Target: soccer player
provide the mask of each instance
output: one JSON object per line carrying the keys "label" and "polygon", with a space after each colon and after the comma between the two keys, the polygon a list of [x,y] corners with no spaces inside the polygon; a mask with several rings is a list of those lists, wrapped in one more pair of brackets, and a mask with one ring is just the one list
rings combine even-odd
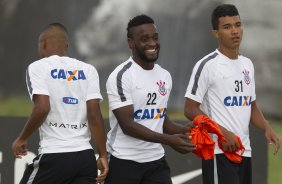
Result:
{"label": "soccer player", "polygon": [[[102,116],[100,111],[99,102],[102,98],[100,91],[98,73],[94,67],[81,61],[66,56],[68,45],[68,35],[66,27],[59,23],[52,23],[43,30],[39,37],[39,52],[41,59],[30,64],[27,69],[26,78],[28,90],[30,97],[34,104],[31,114],[18,138],[13,142],[12,149],[15,157],[20,158],[27,154],[27,139],[33,132],[39,128],[40,140],[39,154],[26,169],[20,184],[32,183],[34,184],[49,183],[64,184],[68,183],[73,184],[90,184],[103,181],[108,173],[108,165],[106,149],[106,138]],[[90,144],[91,135],[94,141],[98,151],[99,157],[96,164],[95,152]],[[97,166],[102,173],[97,177]]]}
{"label": "soccer player", "polygon": [[159,35],[153,19],[146,15],[138,15],[129,21],[127,28],[128,45],[132,52],[132,57],[118,66],[110,75],[106,84],[109,102],[110,123],[111,129],[108,134],[107,145],[107,149],[110,154],[109,166],[110,170],[105,182],[107,184],[151,184],[156,183],[171,184],[170,169],[165,159],[165,155],[164,150],[161,144],[165,144],[170,146],[177,151],[181,153],[188,153],[195,149],[195,145],[189,143],[189,138],[183,134],[190,130],[191,124],[181,126],[171,122],[167,115],[167,105],[172,86],[172,81],[170,73],[155,63],[158,58],[160,47]]}
{"label": "soccer player", "polygon": [[[196,63],[189,82],[185,96],[185,114],[191,121],[198,115],[207,115],[219,125],[222,132],[227,140],[227,142],[223,142],[223,150],[219,149],[217,144],[214,153],[216,155],[214,159],[202,160],[203,184],[252,184],[251,151],[249,136],[249,121],[257,127],[263,130],[268,142],[275,144],[275,153],[277,153],[280,147],[279,140],[267,121],[265,119],[261,111],[256,104],[255,82],[254,75],[254,68],[251,60],[239,54],[239,49],[243,34],[243,29],[241,20],[237,9],[234,5],[228,4],[222,4],[215,8],[212,14],[212,24],[213,28],[212,33],[218,41],[218,48]],[[240,147],[234,135],[239,136],[245,148],[243,156],[242,162],[238,164],[231,162],[222,152],[227,151],[233,152],[236,148]],[[213,136],[216,143],[217,143],[217,137]]]}

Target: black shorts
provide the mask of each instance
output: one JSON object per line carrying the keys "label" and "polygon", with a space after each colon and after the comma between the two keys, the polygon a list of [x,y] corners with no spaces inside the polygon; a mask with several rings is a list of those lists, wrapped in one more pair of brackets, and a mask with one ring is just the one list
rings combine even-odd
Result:
{"label": "black shorts", "polygon": [[91,149],[77,152],[58,153],[40,154],[34,159],[32,164],[28,165],[25,171],[22,179],[20,184],[77,184],[91,184],[96,183],[97,171],[97,167],[94,150]]}
{"label": "black shorts", "polygon": [[170,173],[170,169],[164,157],[158,160],[150,162],[140,163],[134,161],[128,160],[119,159],[113,156],[110,157],[109,168],[109,173],[105,181],[105,184],[172,184]]}
{"label": "black shorts", "polygon": [[251,157],[243,157],[242,162],[238,164],[232,162],[223,154],[216,154],[214,159],[206,160],[202,160],[202,168],[203,184],[251,184],[252,182],[252,170]]}

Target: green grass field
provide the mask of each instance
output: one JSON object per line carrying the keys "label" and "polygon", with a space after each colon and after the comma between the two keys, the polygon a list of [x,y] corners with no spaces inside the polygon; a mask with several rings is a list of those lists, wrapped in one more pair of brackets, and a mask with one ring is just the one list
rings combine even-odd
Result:
{"label": "green grass field", "polygon": [[[282,182],[282,147],[280,150],[277,155],[273,155],[274,147],[274,145],[269,145],[268,154],[268,184],[276,184],[280,183],[278,181]],[[274,121],[272,121],[270,122],[273,129],[278,135],[280,140],[280,144],[282,144],[282,122]]]}
{"label": "green grass field", "polygon": [[[32,103],[27,95],[18,95],[11,97],[5,98],[1,96],[0,97],[0,116],[28,116],[32,109]],[[277,155],[273,155],[274,145],[269,145],[268,154],[268,184],[278,184],[277,182],[282,180],[282,147],[280,151]],[[280,139],[280,142],[282,142],[282,121],[277,121],[271,120],[270,122],[274,130],[278,135]],[[174,120],[181,120],[185,119],[183,112],[178,110],[179,111],[169,111],[169,117]],[[108,108],[107,103],[105,100],[101,105],[101,110],[104,118],[108,118]]]}
{"label": "green grass field", "polygon": [[32,107],[32,103],[27,95],[19,95],[8,97],[4,97],[0,95],[0,116],[28,116],[31,111]]}

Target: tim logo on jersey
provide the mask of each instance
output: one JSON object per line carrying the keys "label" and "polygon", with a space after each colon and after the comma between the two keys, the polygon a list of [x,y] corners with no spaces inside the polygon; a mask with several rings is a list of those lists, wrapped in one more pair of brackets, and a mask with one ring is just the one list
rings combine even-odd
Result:
{"label": "tim logo on jersey", "polygon": [[167,110],[167,108],[154,108],[150,109],[139,109],[134,112],[134,119],[137,120],[154,119],[160,119],[165,117]]}
{"label": "tim logo on jersey", "polygon": [[68,81],[85,80],[86,80],[86,78],[83,70],[79,70],[67,71],[63,69],[53,69],[50,74],[53,79],[63,79]]}
{"label": "tim logo on jersey", "polygon": [[64,102],[62,103],[68,104],[72,104],[73,105],[78,104],[78,99],[77,98],[69,97],[63,97],[62,101]]}
{"label": "tim logo on jersey", "polygon": [[158,92],[163,96],[165,96],[167,94],[167,90],[165,86],[165,82],[160,80],[161,81],[157,82],[157,84],[159,87]]}

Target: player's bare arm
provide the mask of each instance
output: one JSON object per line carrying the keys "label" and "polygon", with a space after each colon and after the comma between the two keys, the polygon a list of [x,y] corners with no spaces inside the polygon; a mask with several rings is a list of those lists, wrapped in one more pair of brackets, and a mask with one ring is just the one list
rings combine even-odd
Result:
{"label": "player's bare arm", "polygon": [[27,140],[30,135],[36,130],[37,130],[44,121],[46,118],[50,110],[49,96],[45,95],[33,95],[33,101],[34,105],[32,111],[32,112],[24,128],[18,137],[14,142],[12,146],[12,150],[15,157],[17,158],[21,158],[21,157],[26,155],[27,153]]}
{"label": "player's bare arm", "polygon": [[168,116],[166,116],[164,122],[164,124],[163,129],[164,133],[169,134],[177,134],[182,133],[180,134],[185,134],[190,131],[191,127],[193,127],[193,124],[190,122],[185,125],[182,125],[174,122],[170,120]]}
{"label": "player's bare arm", "polygon": [[99,102],[99,100],[95,100],[93,99],[87,101],[87,115],[89,126],[93,140],[94,141],[98,151],[99,157],[97,160],[97,166],[98,168],[101,172],[96,179],[98,184],[105,180],[109,170],[105,141],[106,138],[105,133],[104,123],[100,109]]}
{"label": "player's bare arm", "polygon": [[150,142],[160,143],[165,144],[170,146],[177,151],[181,153],[188,153],[195,149],[195,145],[189,143],[188,137],[186,135],[180,134],[168,135],[170,134],[161,134],[153,131],[142,125],[135,122],[134,121],[134,112],[133,105],[129,105],[113,110],[113,112],[117,119],[120,126],[124,133],[124,134],[140,139]]}
{"label": "player's bare arm", "polygon": [[273,143],[275,144],[275,148],[274,153],[275,154],[279,151],[280,147],[280,141],[276,134],[275,133],[272,129],[269,123],[265,119],[263,114],[259,108],[256,103],[256,101],[254,101],[252,102],[251,111],[251,123],[265,132],[265,136],[269,144]]}
{"label": "player's bare arm", "polygon": [[134,112],[133,105],[129,105],[127,106],[126,106],[113,110],[113,112],[117,119],[120,126],[124,133],[124,134],[140,139],[151,142],[162,143],[164,142],[164,136],[151,130],[146,127],[142,126],[142,125],[135,122],[134,121]]}
{"label": "player's bare arm", "polygon": [[185,98],[184,110],[184,114],[189,120],[193,121],[195,117],[199,115],[203,115],[207,116],[200,108],[200,103],[189,98]]}
{"label": "player's bare arm", "polygon": [[[190,151],[194,151],[192,150],[196,149],[196,145],[192,144],[190,144],[190,138],[191,140],[190,134],[190,130],[193,126],[192,122],[187,123],[186,125],[182,125],[175,123],[170,120],[168,116],[166,116],[164,122],[163,129],[164,133],[173,135],[174,134],[180,136],[178,137],[185,140],[183,141],[187,141],[187,137],[190,145],[189,146]],[[177,147],[174,143],[174,145],[171,145],[171,147],[176,147],[172,149],[177,149]],[[182,136],[182,134],[184,135],[186,136]]]}
{"label": "player's bare arm", "polygon": [[[185,102],[184,113],[186,117],[192,121],[196,116],[200,115],[204,115],[208,116],[200,109],[200,103],[189,98],[185,98]],[[229,131],[225,128],[222,126],[218,125],[221,131],[225,137],[227,141],[222,143],[224,152],[225,151],[228,151],[233,152],[236,148],[237,147],[239,148],[240,146],[236,139],[236,138],[235,134]]]}

